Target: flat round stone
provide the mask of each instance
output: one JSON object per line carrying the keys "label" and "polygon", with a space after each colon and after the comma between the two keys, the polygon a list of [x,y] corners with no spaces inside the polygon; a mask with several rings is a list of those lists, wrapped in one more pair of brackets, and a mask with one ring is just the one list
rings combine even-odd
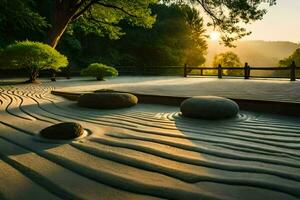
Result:
{"label": "flat round stone", "polygon": [[81,136],[84,132],[84,130],[82,126],[80,124],[72,122],[64,122],[66,123],[61,123],[50,126],[42,130],[40,133],[41,136],[48,139],[65,140],[74,139]]}
{"label": "flat round stone", "polygon": [[91,108],[108,109],[121,108],[133,106],[137,104],[139,99],[135,96],[131,94],[127,93],[108,92],[104,92],[102,93],[92,93],[84,94],[79,97],[78,102],[79,106]]}
{"label": "flat round stone", "polygon": [[197,96],[184,100],[181,104],[180,109],[182,113],[183,116],[194,118],[211,119],[223,119],[235,117],[238,113],[239,111],[239,107],[237,103],[229,99],[220,97],[212,96]]}

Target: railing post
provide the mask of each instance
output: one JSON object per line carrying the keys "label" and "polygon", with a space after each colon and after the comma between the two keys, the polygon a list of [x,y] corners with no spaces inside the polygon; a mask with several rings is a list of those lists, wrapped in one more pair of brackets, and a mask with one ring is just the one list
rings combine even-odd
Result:
{"label": "railing post", "polygon": [[221,79],[222,77],[222,67],[220,63],[218,66],[218,78]]}
{"label": "railing post", "polygon": [[244,68],[244,79],[249,79],[250,75],[250,67],[246,61]]}
{"label": "railing post", "polygon": [[52,82],[56,81],[56,72],[53,68],[53,70],[50,71],[52,71],[51,74],[52,74],[51,77],[51,81],[54,81]]}
{"label": "railing post", "polygon": [[295,61],[293,61],[290,67],[291,71],[290,72],[290,81],[296,81],[296,66]]}
{"label": "railing post", "polygon": [[185,62],[184,69],[184,77],[187,77],[187,64]]}
{"label": "railing post", "polygon": [[71,72],[70,65],[67,69],[66,74],[66,79],[70,79],[71,77]]}

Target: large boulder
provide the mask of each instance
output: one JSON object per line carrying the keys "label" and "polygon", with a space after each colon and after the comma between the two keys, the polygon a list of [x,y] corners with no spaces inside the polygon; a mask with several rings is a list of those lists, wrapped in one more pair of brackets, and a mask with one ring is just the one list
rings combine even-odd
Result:
{"label": "large boulder", "polygon": [[183,116],[194,118],[211,119],[223,119],[235,117],[238,113],[239,112],[239,108],[238,104],[233,101],[232,100],[220,97],[212,96],[197,96],[184,100],[182,103],[180,107]]}
{"label": "large boulder", "polygon": [[67,140],[76,138],[82,136],[84,132],[84,130],[82,126],[80,124],[72,122],[64,122],[66,123],[61,123],[50,126],[42,130],[40,133],[41,136],[47,139],[48,139]]}
{"label": "large boulder", "polygon": [[107,92],[99,93],[92,93],[84,94],[79,97],[78,102],[79,106],[93,108],[108,109],[121,108],[128,107],[136,105],[138,101],[137,97],[131,94],[127,93]]}

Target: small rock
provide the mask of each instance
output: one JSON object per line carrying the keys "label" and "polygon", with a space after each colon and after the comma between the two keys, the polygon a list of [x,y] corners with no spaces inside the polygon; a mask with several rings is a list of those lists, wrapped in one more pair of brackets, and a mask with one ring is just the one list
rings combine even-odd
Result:
{"label": "small rock", "polygon": [[67,140],[76,138],[80,136],[84,133],[84,129],[83,128],[80,124],[72,122],[67,122],[65,123],[61,123],[50,126],[42,130],[40,133],[41,136],[48,139]]}

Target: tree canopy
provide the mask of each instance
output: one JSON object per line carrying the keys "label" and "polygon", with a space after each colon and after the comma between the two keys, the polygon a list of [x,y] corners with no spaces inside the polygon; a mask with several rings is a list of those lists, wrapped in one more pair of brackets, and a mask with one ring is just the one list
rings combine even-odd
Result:
{"label": "tree canopy", "polygon": [[[180,65],[182,66],[186,63],[193,65],[202,65],[205,61],[204,55],[205,56],[207,47],[205,35],[205,30],[203,24],[203,20],[199,15],[198,11],[186,6],[170,5],[172,6],[156,5],[152,7],[153,12],[157,15],[157,20],[152,29],[148,30],[141,28],[133,28],[126,27],[127,34],[120,41],[116,41],[115,44],[118,43],[118,50],[126,57],[119,61],[126,65],[147,66],[161,66]],[[132,59],[127,59],[131,57]]]}
{"label": "tree canopy", "polygon": [[[120,25],[124,20],[133,25],[147,27],[151,27],[155,21],[155,15],[153,15],[149,6],[158,3],[185,5],[198,9],[201,16],[207,15],[209,19],[208,25],[213,27],[222,33],[222,39],[225,45],[232,46],[232,42],[245,36],[251,33],[241,26],[257,20],[261,20],[267,11],[265,6],[261,6],[264,4],[271,6],[276,4],[276,0],[228,0],[224,1],[216,0],[164,0],[160,1],[156,0],[116,0],[114,1],[104,0],[45,0],[41,1],[35,0],[0,0],[1,6],[0,11],[0,23],[4,24],[10,22],[16,25],[15,27],[25,27],[39,29],[43,29],[50,23],[48,34],[48,43],[55,48],[66,29],[72,28],[72,26],[81,26],[87,32],[93,32],[102,35],[108,34],[110,37],[115,39],[124,34]],[[43,16],[47,16],[47,21]],[[49,13],[40,13],[45,11]],[[47,9],[42,10],[43,7]]]}
{"label": "tree canopy", "polygon": [[152,15],[148,5],[158,2],[155,0],[116,0],[112,1],[106,0],[54,0],[53,11],[51,22],[51,28],[48,35],[48,42],[52,47],[56,47],[62,35],[63,35],[69,24],[76,22],[76,24],[84,28],[85,32],[92,32],[100,34],[108,34],[112,38],[117,38],[123,34],[119,25],[120,22],[124,20],[133,25],[139,26],[150,27],[155,21],[155,16]]}
{"label": "tree canopy", "polygon": [[32,33],[45,31],[48,27],[48,23],[46,19],[40,15],[37,11],[37,6],[34,0],[0,0],[0,47],[5,45],[16,40],[23,39],[26,35],[27,39]]}
{"label": "tree canopy", "polygon": [[242,65],[238,56],[238,55],[230,51],[224,53],[222,53],[215,55],[213,62],[213,66],[216,67],[217,67],[220,63],[222,67],[237,67]]}
{"label": "tree canopy", "polygon": [[205,31],[202,19],[198,13],[198,11],[187,6],[171,5],[167,6],[162,4],[151,6],[151,10],[156,17],[156,22],[150,30],[143,27],[132,27],[125,22],[120,25],[126,34],[118,40],[112,40],[107,36],[102,38],[97,34],[92,33],[86,34],[82,31],[80,26],[74,28],[72,34],[66,33],[61,42],[57,48],[67,55],[80,66],[86,66],[91,63],[96,62],[105,63],[109,65],[122,66],[168,66],[172,65],[179,66],[183,66],[185,62],[191,65],[200,65],[204,63],[207,46],[206,41]]}
{"label": "tree canopy", "polygon": [[296,65],[299,66],[300,66],[300,48],[299,48],[297,49],[296,49],[294,53],[290,56],[279,61],[279,65],[283,67],[285,67],[290,66],[293,61],[295,61]]}
{"label": "tree canopy", "polygon": [[[213,62],[213,66],[216,67],[220,64],[223,67],[241,67],[242,63],[241,63],[239,58],[238,55],[230,51],[224,53],[222,53],[215,55]],[[230,70],[223,70],[223,73],[226,75],[242,75],[242,71]]]}
{"label": "tree canopy", "polygon": [[202,12],[207,14],[209,18],[208,26],[213,26],[217,30],[222,33],[221,39],[226,46],[234,46],[232,42],[241,38],[247,35],[251,34],[251,32],[246,30],[242,25],[244,24],[248,24],[254,21],[261,20],[266,13],[268,11],[260,5],[265,4],[271,6],[276,4],[276,0],[164,0],[164,2],[171,3],[169,2],[181,3],[196,7],[200,7]]}
{"label": "tree canopy", "polygon": [[57,51],[48,45],[41,43],[37,42],[26,41],[18,42],[14,44],[7,46],[0,54],[0,61],[1,59],[0,68],[13,68],[17,69],[24,68],[28,70],[30,75],[30,82],[34,82],[37,77],[40,70],[46,69],[50,69],[57,70],[62,67],[66,67],[68,65],[68,61],[66,57],[62,55]]}
{"label": "tree canopy", "polygon": [[[118,0],[114,1],[102,0],[55,0],[53,21],[49,36],[49,41],[50,45],[55,47],[68,24],[78,19],[79,24],[86,27],[86,31],[90,32],[91,31],[101,33],[108,33],[114,38],[119,37],[122,33],[120,27],[118,26],[119,22],[125,19],[132,24],[147,27],[151,26],[156,18],[151,15],[151,11],[148,6],[157,2],[157,0]],[[222,33],[222,39],[225,45],[232,46],[232,42],[245,36],[251,33],[241,26],[242,23],[247,24],[257,20],[261,20],[266,13],[266,9],[261,8],[261,5],[267,2],[271,6],[275,4],[277,0],[254,0],[229,0],[225,1],[215,0],[163,0],[158,2],[161,3],[171,4],[169,3],[184,4],[196,8],[201,8],[202,14],[206,13],[210,19],[208,25],[213,27]]]}

